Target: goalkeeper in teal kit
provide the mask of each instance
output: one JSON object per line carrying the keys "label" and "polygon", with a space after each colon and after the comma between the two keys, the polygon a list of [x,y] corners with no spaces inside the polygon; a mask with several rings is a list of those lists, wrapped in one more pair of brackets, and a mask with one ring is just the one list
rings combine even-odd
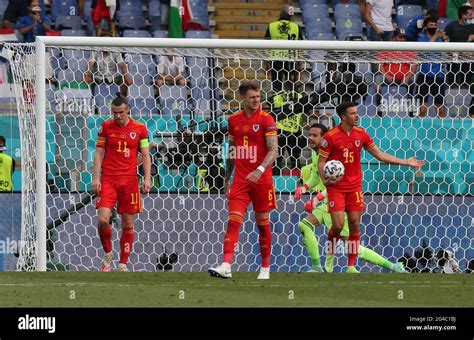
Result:
{"label": "goalkeeper in teal kit", "polygon": [[[329,230],[332,225],[331,217],[328,208],[326,197],[326,189],[320,178],[318,171],[318,161],[319,157],[318,152],[323,135],[327,132],[327,128],[323,125],[315,123],[311,126],[308,138],[308,144],[312,151],[312,160],[313,168],[310,178],[301,186],[296,189],[295,195],[295,199],[299,200],[304,192],[311,190],[318,193],[316,197],[305,203],[305,210],[311,213],[299,222],[299,229],[303,237],[303,241],[311,258],[312,266],[308,272],[323,272],[320,260],[319,246],[317,237],[314,233],[314,228],[319,225],[324,224]],[[393,263],[375,252],[360,245],[358,254],[359,258],[367,262],[377,265],[395,272],[406,272],[402,263]],[[333,272],[334,262],[334,254],[326,254],[325,269],[328,272]],[[340,235],[345,240],[349,235],[349,230],[347,218],[346,214],[343,228]]]}

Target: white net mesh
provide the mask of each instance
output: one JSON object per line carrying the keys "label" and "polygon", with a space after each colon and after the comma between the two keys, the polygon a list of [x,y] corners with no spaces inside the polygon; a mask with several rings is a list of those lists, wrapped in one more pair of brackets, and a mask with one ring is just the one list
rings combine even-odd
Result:
{"label": "white net mesh", "polygon": [[[48,269],[97,270],[104,254],[97,233],[97,218],[91,191],[92,164],[98,129],[103,121],[110,118],[110,104],[117,91],[127,92],[133,118],[146,124],[153,140],[161,144],[152,153],[153,192],[143,197],[144,212],[135,221],[135,242],[130,261],[130,270],[147,270],[203,271],[221,261],[223,237],[227,222],[226,202],[222,192],[226,150],[226,117],[239,108],[238,86],[241,79],[259,79],[262,85],[263,105],[284,126],[278,135],[282,154],[273,172],[280,207],[271,214],[273,236],[272,271],[303,271],[310,263],[297,226],[299,220],[304,217],[303,203],[294,201],[292,194],[300,179],[300,168],[311,161],[305,136],[310,123],[319,122],[332,126],[338,122],[333,108],[342,100],[358,101],[362,125],[372,136],[381,149],[402,158],[415,156],[428,162],[420,173],[407,168],[380,164],[366,154],[363,159],[365,201],[367,208],[362,220],[362,243],[395,262],[406,253],[417,259],[414,249],[425,246],[434,250],[431,261],[441,248],[451,251],[463,271],[474,256],[472,240],[472,147],[473,133],[471,115],[472,111],[473,52],[407,51],[342,51],[300,50],[293,54],[294,60],[269,60],[268,49],[183,49],[71,46],[67,47],[50,47],[46,87],[46,111]],[[24,243],[17,268],[23,270],[35,270],[35,120],[32,99],[34,79],[34,45],[6,44],[17,87],[18,111],[20,115],[23,171],[22,239]],[[244,220],[235,259],[236,271],[257,270],[259,263],[258,233],[252,212]],[[182,57],[185,85],[179,87],[171,81],[158,88],[160,56]],[[120,231],[120,217],[113,218],[113,245],[117,253]],[[422,260],[415,263],[419,270],[425,270],[430,262]],[[364,271],[379,271],[379,268],[359,262]],[[325,241],[326,228],[316,228],[316,233]],[[92,71],[91,85],[84,82],[84,73]],[[294,115],[302,113],[301,129],[290,130],[300,125]],[[170,71],[179,70],[179,62],[173,61]],[[338,266],[346,264],[345,255],[338,258]],[[133,84],[123,76],[125,65]],[[100,60],[107,51],[112,58]],[[92,67],[92,58],[98,66]]]}

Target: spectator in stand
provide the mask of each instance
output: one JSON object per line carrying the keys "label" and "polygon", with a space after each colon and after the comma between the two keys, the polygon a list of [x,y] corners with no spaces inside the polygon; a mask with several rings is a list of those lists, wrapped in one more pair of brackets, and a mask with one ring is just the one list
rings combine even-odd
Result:
{"label": "spectator in stand", "polygon": [[84,75],[84,80],[87,84],[91,84],[94,86],[102,83],[111,84],[116,84],[120,89],[121,94],[126,97],[128,92],[128,86],[133,85],[133,79],[129,73],[127,66],[120,53],[112,52],[102,51],[93,53],[88,63],[88,69]]}
{"label": "spectator in stand", "polygon": [[369,39],[373,41],[392,41],[393,37],[394,29],[391,16],[393,4],[393,0],[367,0],[366,13],[365,17],[368,25],[370,28]]}
{"label": "spectator in stand", "polygon": [[[379,52],[377,56],[377,60],[396,60],[407,61],[405,62],[390,62],[379,64],[379,73],[375,75],[375,83],[377,87],[376,97],[376,101],[379,115],[382,115],[381,104],[381,93],[380,95],[381,86],[386,85],[390,86],[393,85],[407,87],[409,93],[411,93],[411,85],[413,84],[415,72],[416,72],[417,66],[414,62],[416,61],[416,53],[408,51],[392,51],[386,52]],[[403,29],[397,29],[395,32],[393,42],[405,42],[407,38]]]}
{"label": "spectator in stand", "polygon": [[[443,104],[446,87],[445,77],[442,68],[442,64],[434,63],[423,63],[417,75],[416,80],[417,91],[416,92],[416,99],[422,102],[419,108],[418,116],[422,117],[426,116],[428,110],[427,103],[429,94],[433,97],[434,104],[437,109],[438,117],[442,118],[446,117],[446,109]],[[432,18],[426,18],[423,25],[426,35],[421,35],[418,40],[420,42],[442,42],[447,40],[444,31],[438,29],[438,24],[436,19]]]}
{"label": "spectator in stand", "polygon": [[158,67],[158,74],[155,81],[156,86],[160,87],[165,84],[172,86],[186,86],[184,59],[181,57],[176,57],[169,55],[167,56],[160,56]]}
{"label": "spectator in stand", "polygon": [[[448,38],[450,42],[474,42],[474,15],[472,6],[467,5],[461,7],[458,12],[458,21],[454,21],[448,24],[445,29]],[[448,74],[448,82],[451,84],[457,84],[463,87],[469,87],[472,97],[469,110],[469,115],[474,117],[474,63],[464,63],[460,64],[451,64],[450,71]]]}
{"label": "spectator in stand", "polygon": [[436,9],[429,9],[426,13],[425,15],[421,15],[411,20],[408,26],[405,31],[407,38],[408,41],[418,41],[418,38],[420,34],[423,30],[423,23],[425,19],[431,17],[436,19],[437,20],[439,19],[438,12]]}
{"label": "spectator in stand", "polygon": [[170,4],[170,0],[160,0],[160,9],[161,29],[163,30],[167,30],[168,28],[169,14]]}
{"label": "spectator in stand", "polygon": [[119,0],[92,0],[91,9],[91,15],[95,30],[97,36],[102,36],[102,30],[101,23],[102,19],[107,20],[111,36],[116,36],[116,30],[115,15],[116,11],[120,10],[120,4]]}
{"label": "spectator in stand", "polygon": [[447,0],[447,5],[446,9],[447,17],[448,18],[455,21],[458,20],[459,16],[458,14],[460,9],[465,6],[470,7],[472,7],[468,0]]}
{"label": "spectator in stand", "polygon": [[47,32],[51,31],[50,22],[47,16],[41,13],[42,10],[39,4],[38,0],[29,0],[28,5],[29,15],[20,18],[18,28],[20,33],[23,34],[23,42],[35,42],[35,38],[37,35],[44,36]]}
{"label": "spectator in stand", "polygon": [[19,18],[24,16],[28,16],[29,14],[28,4],[28,0],[9,0],[8,4],[3,15],[3,19],[2,28],[6,29],[10,29],[12,23],[16,24]]}

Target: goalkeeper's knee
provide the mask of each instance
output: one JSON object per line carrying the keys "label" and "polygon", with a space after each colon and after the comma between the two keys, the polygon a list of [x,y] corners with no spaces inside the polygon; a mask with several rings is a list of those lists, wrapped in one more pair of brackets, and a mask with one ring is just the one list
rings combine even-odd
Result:
{"label": "goalkeeper's knee", "polygon": [[305,218],[306,219],[301,220],[298,225],[300,231],[303,236],[306,234],[304,233],[311,232],[312,234],[314,226],[312,225],[310,221]]}

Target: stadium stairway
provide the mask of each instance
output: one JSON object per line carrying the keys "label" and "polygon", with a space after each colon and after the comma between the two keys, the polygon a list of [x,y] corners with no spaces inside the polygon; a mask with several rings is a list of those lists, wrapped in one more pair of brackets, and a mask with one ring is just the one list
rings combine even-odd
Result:
{"label": "stadium stairway", "polygon": [[[220,38],[239,39],[264,39],[266,30],[269,23],[278,19],[280,11],[287,1],[285,0],[246,0],[250,2],[243,3],[239,0],[215,0],[211,3],[214,8],[214,16],[213,18],[215,22],[214,35]],[[239,98],[235,90],[242,79],[258,79],[262,81],[270,79],[270,75],[265,72],[259,65],[250,65],[250,61],[234,60],[223,66],[224,73],[220,83],[224,93],[224,97],[228,105],[228,109],[234,110],[238,108],[239,102]],[[264,92],[266,87],[264,82]]]}

